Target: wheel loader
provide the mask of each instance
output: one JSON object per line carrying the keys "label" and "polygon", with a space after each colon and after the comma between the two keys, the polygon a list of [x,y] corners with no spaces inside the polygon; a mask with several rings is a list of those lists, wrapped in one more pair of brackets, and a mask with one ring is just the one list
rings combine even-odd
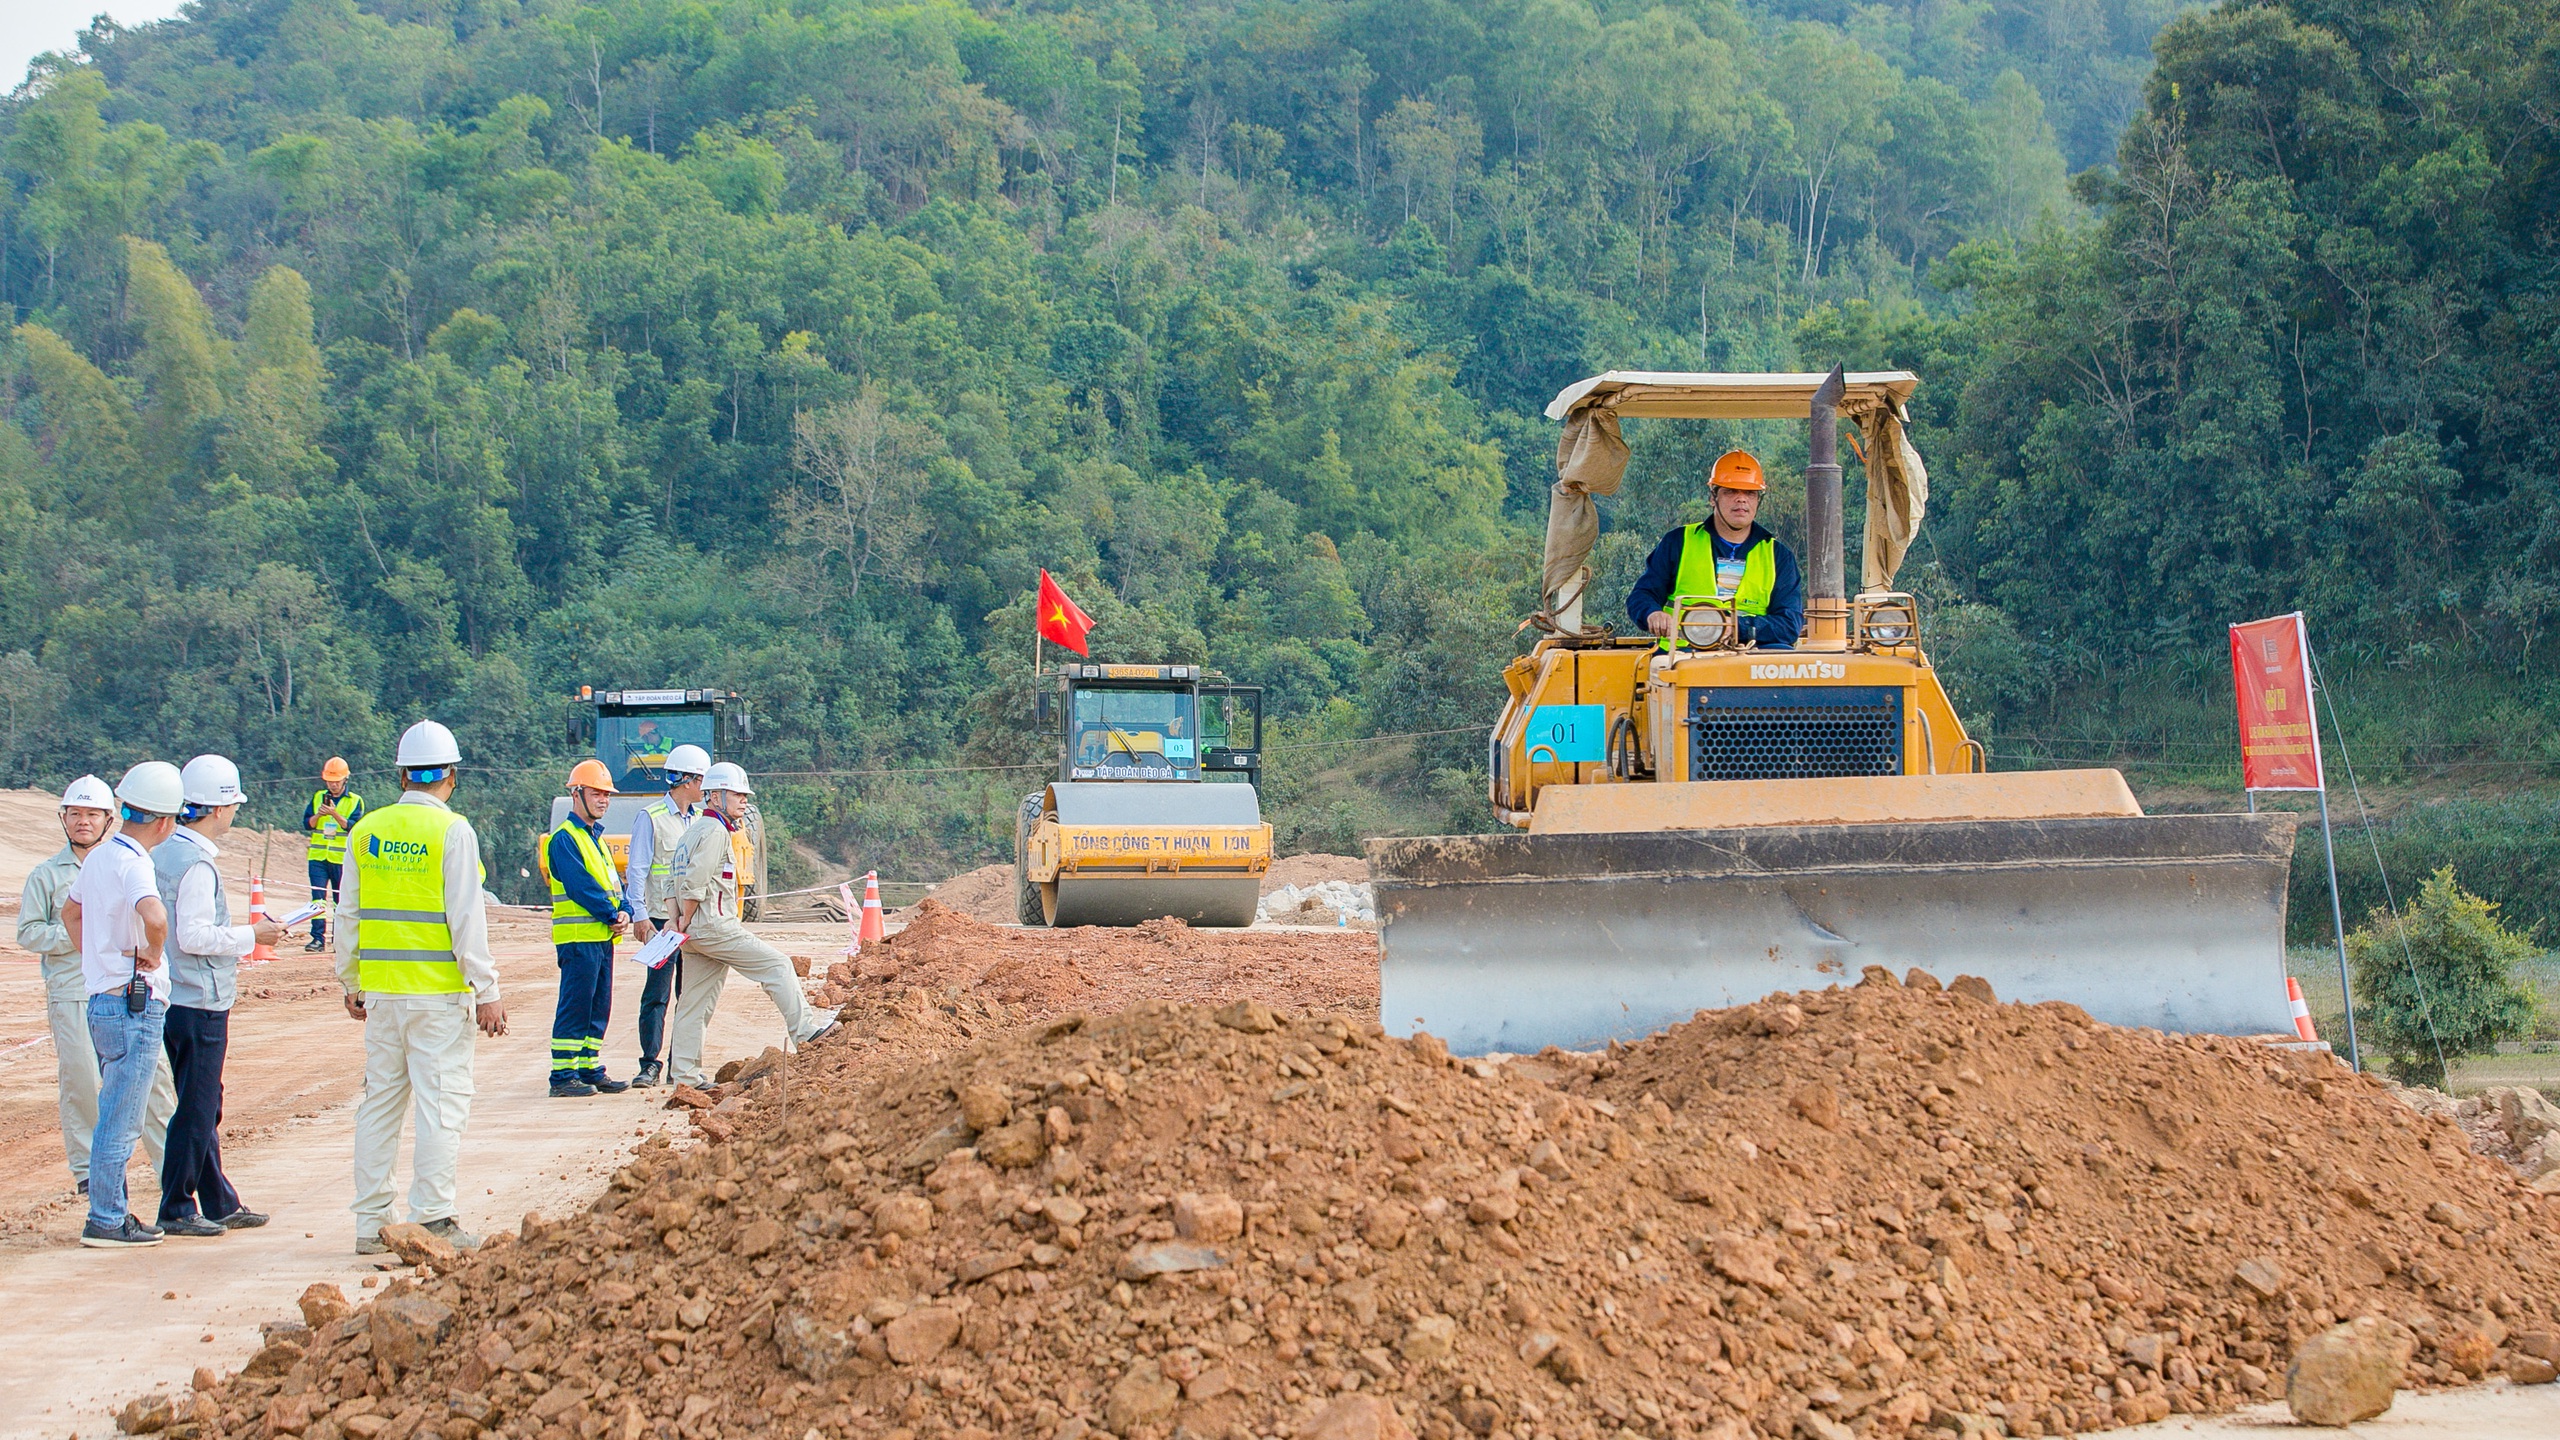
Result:
{"label": "wheel loader", "polygon": [[[1380,917],[1382,1020],[1395,1033],[1433,1032],[1460,1054],[1591,1048],[1774,993],[1858,981],[1867,967],[1983,976],[2004,1000],[2069,1001],[2109,1023],[2232,1034],[2288,1030],[2283,940],[2294,817],[2274,814],[2145,814],[2116,770],[1995,771],[1956,713],[1927,655],[1928,615],[1892,582],[1926,510],[1927,472],[1908,435],[1912,374],[1607,373],[1567,387],[1546,410],[1564,425],[1547,529],[1538,643],[1506,668],[1507,699],[1487,743],[1494,815],[1518,833],[1371,840],[1366,851]],[[1629,458],[1620,419],[1803,419],[1810,427],[1804,498],[1806,629],[1792,649],[1754,649],[1728,598],[1672,596],[1669,637],[1625,636],[1583,620],[1599,497],[1617,493]],[[1846,591],[1839,435],[1845,421],[1865,465],[1867,507],[1861,588]]]}
{"label": "wheel loader", "polygon": [[[694,743],[716,758],[736,758],[728,752],[753,738],[753,720],[743,695],[720,689],[603,689],[584,685],[568,703],[566,739],[573,748],[587,748],[611,770],[619,793],[610,801],[604,821],[607,855],[618,873],[627,870],[630,828],[642,809],[668,791],[664,768],[668,753],[679,744]],[[762,918],[767,880],[765,837],[760,811],[752,805],[731,836],[731,847],[740,883],[742,917],[751,920]],[[570,800],[563,794],[552,799],[550,827],[555,828],[568,816]],[[536,842],[536,870],[548,882],[547,847]]]}
{"label": "wheel loader", "polygon": [[1258,814],[1261,687],[1229,684],[1194,665],[1069,663],[1047,678],[1037,709],[1042,731],[1060,736],[1059,778],[1023,798],[1017,818],[1016,881],[1018,919],[1025,926],[1128,926],[1168,916],[1201,926],[1240,927],[1252,924],[1272,854],[1272,830]]}

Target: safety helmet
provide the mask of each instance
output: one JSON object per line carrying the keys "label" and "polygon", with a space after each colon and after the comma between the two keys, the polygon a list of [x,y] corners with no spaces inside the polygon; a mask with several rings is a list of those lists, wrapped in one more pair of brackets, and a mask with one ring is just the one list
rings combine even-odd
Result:
{"label": "safety helmet", "polygon": [[187,805],[209,807],[241,803],[245,798],[236,764],[227,758],[207,753],[190,760],[182,771],[182,796]]}
{"label": "safety helmet", "polygon": [[710,766],[705,782],[705,790],[710,791],[727,791],[741,795],[751,796],[755,793],[741,767],[733,762],[720,762]]}
{"label": "safety helmet", "polygon": [[177,767],[162,761],[144,761],[130,768],[119,781],[114,794],[127,810],[154,818],[174,816],[184,807],[183,782]]}
{"label": "safety helmet", "polygon": [[325,762],[321,772],[322,781],[332,783],[346,780],[351,774],[350,766],[344,758],[334,756]]}
{"label": "safety helmet", "polygon": [[92,774],[85,774],[69,784],[61,798],[61,808],[89,808],[112,812],[116,807],[115,797],[103,780]]}
{"label": "safety helmet", "polygon": [[1765,491],[1766,486],[1759,460],[1747,451],[1734,450],[1723,453],[1714,463],[1709,478],[1710,487],[1755,492]]}
{"label": "safety helmet", "polygon": [[710,757],[702,747],[688,743],[675,746],[668,754],[662,768],[669,777],[677,776],[702,777],[713,767]]}
{"label": "safety helmet", "polygon": [[570,788],[587,788],[611,794],[618,792],[609,769],[602,761],[591,758],[578,762],[570,772],[567,783]]}
{"label": "safety helmet", "polygon": [[421,720],[404,731],[398,743],[396,761],[398,766],[407,771],[438,770],[458,764],[461,758],[457,742],[448,728],[433,720]]}

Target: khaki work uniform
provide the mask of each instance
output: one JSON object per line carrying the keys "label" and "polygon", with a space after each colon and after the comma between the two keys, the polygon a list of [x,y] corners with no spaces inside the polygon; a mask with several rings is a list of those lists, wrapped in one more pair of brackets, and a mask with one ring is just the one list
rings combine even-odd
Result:
{"label": "khaki work uniform", "polygon": [[[414,1113],[408,1221],[421,1224],[457,1217],[457,1157],[475,1090],[476,1006],[500,1000],[497,969],[490,951],[477,836],[467,820],[455,814],[441,841],[442,913],[465,990],[443,993],[381,993],[360,988],[359,938],[363,931],[365,858],[352,852],[343,873],[336,944],[339,978],[346,993],[365,999],[365,1087],[356,1112],[353,1209],[359,1241],[375,1237],[394,1218],[394,1175],[405,1111]],[[397,805],[450,808],[423,791],[408,791]],[[361,824],[352,846],[361,849],[367,836]]]}
{"label": "khaki work uniform", "polygon": [[701,1086],[707,1079],[700,1064],[705,1030],[732,969],[760,986],[773,1001],[795,1047],[831,1023],[834,1014],[809,1008],[796,974],[787,956],[749,932],[741,920],[738,882],[728,826],[707,808],[687,829],[678,844],[674,863],[676,899],[699,902],[681,953],[681,984],[674,1010],[669,1073],[675,1083]]}
{"label": "khaki work uniform", "polygon": [[[101,1074],[88,1026],[84,978],[79,951],[71,941],[60,912],[78,872],[79,862],[67,845],[31,871],[23,889],[16,938],[19,945],[37,956],[46,996],[47,1019],[57,1062],[58,1119],[67,1161],[76,1184],[87,1182],[92,1136],[96,1126]],[[157,1178],[163,1163],[167,1128],[176,1106],[173,1073],[163,1052],[146,1103],[142,1148]]]}

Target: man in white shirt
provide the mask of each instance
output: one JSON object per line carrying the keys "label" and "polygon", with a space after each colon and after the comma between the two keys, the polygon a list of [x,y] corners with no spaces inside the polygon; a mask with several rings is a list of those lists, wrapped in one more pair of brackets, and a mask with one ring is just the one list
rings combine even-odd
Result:
{"label": "man in white shirt", "polygon": [[183,804],[179,772],[166,762],[148,761],[130,768],[116,789],[123,829],[89,852],[63,910],[66,927],[80,949],[90,1034],[101,1072],[99,1117],[92,1141],[89,1214],[80,1239],[91,1248],[143,1247],[163,1243],[162,1231],[137,1221],[127,1207],[126,1170],[141,1127],[152,1080],[161,1060],[170,979],[161,955],[169,924],[148,853],[171,835]]}
{"label": "man in white shirt", "polygon": [[405,1113],[415,1103],[409,1219],[463,1250],[478,1245],[457,1220],[457,1152],[474,1093],[475,1028],[493,1037],[505,1035],[507,1018],[489,940],[478,840],[471,824],[450,808],[460,757],[454,736],[438,722],[420,721],[402,734],[395,756],[403,792],[396,804],[369,811],[350,833],[334,940],[346,1010],[365,1025],[365,1089],[356,1114],[354,1169],[357,1254],[385,1253],[380,1231],[393,1217],[393,1172]]}
{"label": "man in white shirt", "polygon": [[151,853],[157,889],[173,920],[166,948],[171,989],[163,1042],[175,1079],[179,1100],[170,1124],[157,1226],[166,1234],[204,1239],[266,1224],[268,1217],[245,1208],[221,1168],[219,1137],[229,1014],[235,1000],[237,961],[260,943],[274,944],[284,928],[267,918],[234,926],[217,862],[216,839],[227,832],[244,798],[236,765],[225,757],[205,754],[190,761],[181,774],[183,807],[174,837]]}
{"label": "man in white shirt", "polygon": [[[17,943],[38,958],[57,1069],[58,1119],[67,1162],[79,1194],[87,1195],[91,1137],[96,1125],[100,1077],[97,1059],[89,1036],[80,948],[63,923],[62,912],[83,860],[113,830],[117,803],[103,779],[84,774],[65,790],[58,814],[67,844],[31,870],[23,888],[16,932]],[[175,1107],[175,1094],[165,1055],[156,1070],[145,1114],[141,1147],[156,1174],[161,1169],[168,1121]]]}

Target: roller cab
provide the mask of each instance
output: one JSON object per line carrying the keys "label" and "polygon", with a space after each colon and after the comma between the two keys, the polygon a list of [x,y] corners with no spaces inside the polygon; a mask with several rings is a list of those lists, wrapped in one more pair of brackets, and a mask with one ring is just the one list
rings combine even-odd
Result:
{"label": "roller cab", "polygon": [[[1507,698],[1488,740],[1489,801],[1510,834],[1377,839],[1367,849],[1381,922],[1381,1019],[1395,1033],[1432,1032],[1460,1053],[1594,1047],[1781,991],[1857,981],[1868,966],[1983,976],[2005,1000],[2070,1000],[2102,1020],[2182,1031],[2261,1032],[2287,1028],[2282,941],[2293,816],[2145,814],[2115,770],[1996,772],[1957,715],[1925,652],[1927,616],[1890,581],[1926,507],[1926,474],[1904,431],[1911,375],[1608,375],[1568,388],[1548,413],[1566,422],[1547,540],[1544,639],[1505,670]],[[1614,494],[1625,462],[1619,415],[1808,419],[1804,632],[1792,648],[1754,648],[1730,598],[1672,597],[1667,637],[1621,636],[1582,620],[1594,494]],[[1864,585],[1845,594],[1836,433],[1853,422],[1869,472]]]}
{"label": "roller cab", "polygon": [[1272,855],[1271,829],[1258,814],[1261,688],[1229,684],[1189,665],[1070,664],[1047,680],[1038,705],[1042,728],[1060,737],[1060,777],[1024,799],[1017,819],[1017,916],[1024,925],[1132,925],[1167,916],[1200,926],[1250,926]]}

